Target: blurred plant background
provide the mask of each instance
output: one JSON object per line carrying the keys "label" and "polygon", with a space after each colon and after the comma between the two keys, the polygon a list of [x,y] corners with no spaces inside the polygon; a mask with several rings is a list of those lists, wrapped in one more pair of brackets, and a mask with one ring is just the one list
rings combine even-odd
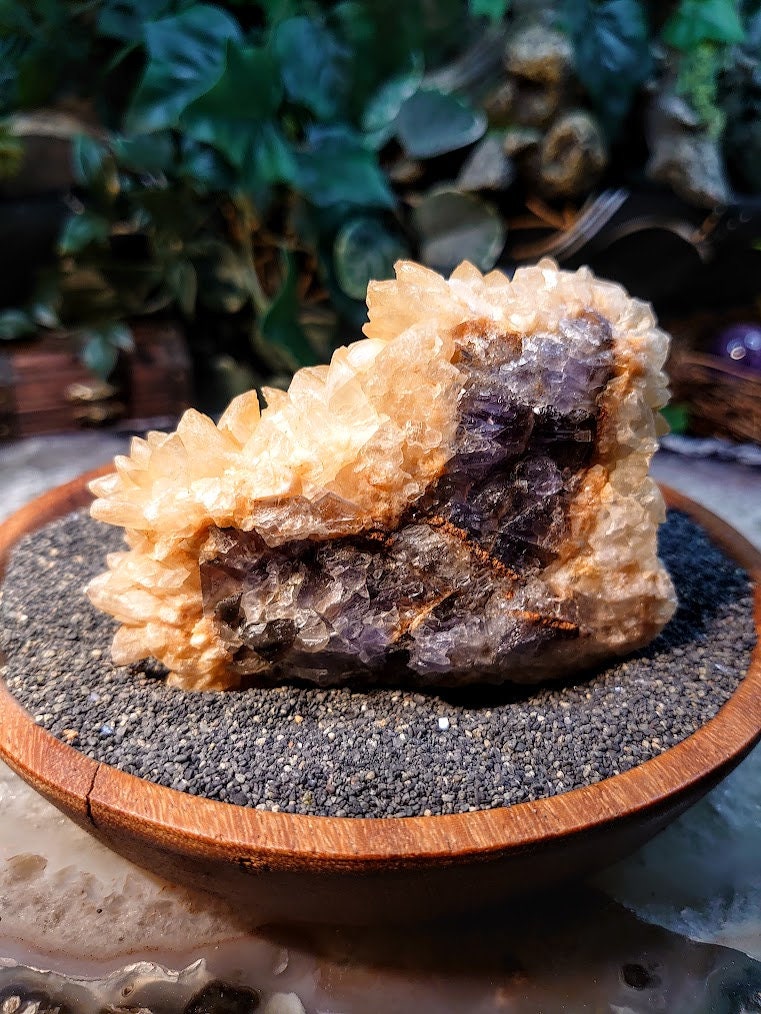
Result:
{"label": "blurred plant background", "polygon": [[[481,268],[511,267],[548,253],[570,267],[586,262],[655,302],[659,311],[685,312],[696,296],[753,306],[761,279],[761,3],[730,0],[560,0],[551,4],[525,0],[340,0],[237,0],[205,4],[192,0],[0,0],[0,336],[9,346],[45,332],[74,334],[87,367],[106,378],[132,343],[133,323],[143,317],[181,320],[191,348],[199,404],[214,411],[240,390],[266,383],[284,385],[294,368],[327,359],[333,347],[359,336],[368,279],[389,277],[395,259],[410,256],[444,272],[466,258]],[[752,366],[752,334],[747,353],[733,355],[734,365]]]}

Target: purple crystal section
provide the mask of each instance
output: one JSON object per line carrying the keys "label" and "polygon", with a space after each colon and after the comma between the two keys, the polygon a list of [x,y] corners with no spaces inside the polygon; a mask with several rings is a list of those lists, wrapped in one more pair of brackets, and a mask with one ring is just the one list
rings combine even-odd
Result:
{"label": "purple crystal section", "polygon": [[272,549],[257,532],[212,529],[202,557],[201,571],[205,609],[213,615],[238,672],[276,680],[301,678],[326,685],[361,677],[366,681],[444,685],[480,681],[503,682],[518,665],[523,675],[541,667],[552,643],[579,635],[573,602],[555,600],[541,581],[541,571],[552,562],[567,535],[568,507],[583,473],[594,459],[600,396],[612,372],[611,326],[596,314],[586,314],[562,321],[559,335],[504,336],[476,333],[462,339],[458,364],[463,376],[456,439],[445,471],[392,531],[369,531],[358,536],[323,542],[299,540]]}

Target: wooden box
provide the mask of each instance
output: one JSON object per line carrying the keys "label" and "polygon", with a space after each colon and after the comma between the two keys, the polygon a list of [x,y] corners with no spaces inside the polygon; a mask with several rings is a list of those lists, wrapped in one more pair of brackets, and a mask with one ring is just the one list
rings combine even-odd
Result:
{"label": "wooden box", "polygon": [[131,324],[136,348],[130,353],[122,353],[111,377],[106,383],[85,367],[79,359],[77,337],[71,334],[51,333],[33,342],[16,344],[0,355],[0,439],[74,431],[92,427],[117,426],[121,429],[167,428],[172,426],[191,401],[191,364],[185,339],[177,325],[171,322],[140,321]]}

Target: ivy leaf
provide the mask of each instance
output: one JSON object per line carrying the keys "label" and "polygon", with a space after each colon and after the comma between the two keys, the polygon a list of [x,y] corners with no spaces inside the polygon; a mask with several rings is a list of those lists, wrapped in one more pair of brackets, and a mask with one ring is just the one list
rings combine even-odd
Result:
{"label": "ivy leaf", "polygon": [[241,42],[240,28],[235,20],[219,8],[199,3],[177,15],[145,24],[145,41],[149,59],[147,67],[134,95],[126,120],[130,132],[147,133],[177,125],[184,110],[195,100],[213,88],[225,69],[227,42]]}
{"label": "ivy leaf", "polygon": [[449,273],[463,260],[467,260],[483,271],[491,270],[505,245],[506,231],[500,216],[492,205],[474,195],[454,190],[440,189],[429,193],[414,211],[413,220],[420,237],[420,249],[423,262],[443,273]]}
{"label": "ivy leaf", "polygon": [[313,203],[322,207],[342,203],[372,207],[392,207],[396,200],[378,163],[376,153],[364,146],[358,135],[342,127],[312,132],[306,147],[296,153],[297,166],[294,186]]}
{"label": "ivy leaf", "polygon": [[705,41],[723,44],[735,44],[743,41],[745,34],[738,13],[736,0],[681,0],[678,8],[670,17],[663,28],[662,39],[666,44],[688,53]]}
{"label": "ivy leaf", "polygon": [[120,167],[138,173],[160,174],[170,168],[174,162],[175,148],[170,132],[159,132],[154,134],[136,135],[125,137],[118,136],[112,139],[112,150]]}
{"label": "ivy leaf", "polygon": [[314,353],[299,322],[298,273],[295,259],[289,252],[283,256],[284,282],[279,292],[260,319],[259,328],[263,338],[288,353],[298,366],[314,364],[316,360]]}
{"label": "ivy leaf", "polygon": [[282,21],[274,32],[273,45],[280,63],[282,79],[289,98],[313,112],[319,119],[327,121],[335,119],[343,109],[351,86],[352,59],[350,50],[341,44],[332,32],[319,20],[301,16]]}
{"label": "ivy leaf", "polygon": [[135,347],[134,337],[131,330],[126,324],[119,322],[114,322],[101,327],[101,332],[104,336],[115,348],[128,352],[134,351]]}
{"label": "ivy leaf", "polygon": [[372,135],[374,145],[379,147],[393,135],[395,121],[404,103],[418,90],[423,74],[423,62],[419,52],[412,55],[412,64],[410,69],[389,79],[381,85],[368,101],[361,116],[361,125],[364,133]]}
{"label": "ivy leaf", "polygon": [[58,241],[58,252],[63,256],[74,254],[79,252],[92,243],[104,243],[109,236],[110,228],[108,220],[91,212],[86,211],[71,216],[66,221]]}
{"label": "ivy leaf", "polygon": [[197,141],[210,144],[219,150],[238,168],[242,167],[248,157],[260,123],[275,113],[282,99],[282,88],[274,59],[269,51],[262,47],[236,45],[232,43],[228,45],[226,69],[213,88],[190,105],[182,116],[181,122],[186,134]]}
{"label": "ivy leaf", "polygon": [[400,110],[396,122],[397,137],[411,158],[429,158],[462,148],[479,139],[486,132],[487,120],[483,112],[476,110],[465,101],[453,95],[430,89],[421,89],[405,101]]}
{"label": "ivy leaf", "polygon": [[253,191],[259,191],[272,184],[292,182],[296,177],[298,170],[296,158],[292,148],[274,122],[267,122],[259,125],[251,135],[249,147],[243,166],[243,183]]}
{"label": "ivy leaf", "polygon": [[31,316],[35,323],[42,327],[51,328],[59,326],[60,322],[61,292],[56,273],[53,269],[49,273],[44,272],[40,275],[29,310]]}
{"label": "ivy leaf", "polygon": [[603,125],[611,138],[615,136],[630,108],[636,91],[649,75],[652,65],[648,27],[643,7],[638,0],[605,0],[600,4],[585,0],[565,0],[565,25],[574,44],[576,73],[592,100]]}
{"label": "ivy leaf", "polygon": [[15,309],[0,310],[0,340],[11,340],[19,338],[32,333],[36,331],[36,327],[34,322],[26,311]]}
{"label": "ivy leaf", "polygon": [[477,17],[485,17],[494,22],[502,20],[505,16],[510,6],[510,0],[469,0],[469,6],[471,15]]}
{"label": "ivy leaf", "polygon": [[81,339],[80,358],[83,364],[92,372],[104,379],[108,377],[115,367],[118,357],[118,351],[100,331],[88,331],[82,333]]}
{"label": "ivy leaf", "polygon": [[80,358],[86,367],[104,379],[110,375],[116,365],[119,350],[130,351],[134,350],[134,341],[131,330],[124,324],[120,322],[111,322],[100,327],[88,329],[81,334],[82,344],[80,352]]}
{"label": "ivy leaf", "polygon": [[672,433],[681,434],[687,431],[689,424],[689,406],[687,403],[677,402],[668,405],[661,409],[661,414],[667,422]]}
{"label": "ivy leaf", "polygon": [[393,277],[393,265],[399,258],[409,257],[409,251],[399,236],[389,231],[379,219],[360,217],[347,222],[338,233],[334,245],[334,266],[336,279],[340,287],[349,297],[359,300],[365,300],[369,281]]}
{"label": "ivy leaf", "polygon": [[236,182],[234,171],[223,157],[209,146],[199,144],[186,137],[181,137],[181,161],[178,171],[180,177],[189,181],[198,192],[203,193],[233,190]]}
{"label": "ivy leaf", "polygon": [[294,16],[298,13],[301,4],[300,0],[258,0],[259,6],[263,9],[268,25],[274,26],[285,20]]}
{"label": "ivy leaf", "polygon": [[77,134],[72,141],[72,167],[76,182],[83,186],[90,186],[102,177],[105,164],[109,154],[106,146],[91,136],[84,134]]}
{"label": "ivy leaf", "polygon": [[136,41],[141,38],[145,22],[155,20],[167,11],[170,6],[170,0],[105,0],[98,15],[97,24],[97,31],[99,35],[128,42]]}

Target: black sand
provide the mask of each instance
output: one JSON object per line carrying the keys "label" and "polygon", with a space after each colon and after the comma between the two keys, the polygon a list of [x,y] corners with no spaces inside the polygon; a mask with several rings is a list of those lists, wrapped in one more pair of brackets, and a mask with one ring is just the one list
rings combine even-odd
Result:
{"label": "black sand", "polygon": [[398,690],[325,690],[290,686],[225,693],[189,693],[167,688],[156,663],[117,669],[108,658],[115,621],[93,610],[81,592],[86,580],[103,569],[105,553],[121,547],[121,533],[76,513],[25,538],[12,556],[0,599],[0,640],[7,662],[5,677],[10,690],[46,729],[91,757],[147,779],[199,795],[268,810],[339,816],[406,816],[457,812],[495,807],[552,795],[625,771],[681,741],[708,721],[731,695],[746,672],[754,640],[751,588],[747,576],[706,539],[704,532],[683,515],[672,511],[661,531],[661,554],[676,584],[681,608],[666,630],[648,648],[581,681],[536,688],[422,694]]}

